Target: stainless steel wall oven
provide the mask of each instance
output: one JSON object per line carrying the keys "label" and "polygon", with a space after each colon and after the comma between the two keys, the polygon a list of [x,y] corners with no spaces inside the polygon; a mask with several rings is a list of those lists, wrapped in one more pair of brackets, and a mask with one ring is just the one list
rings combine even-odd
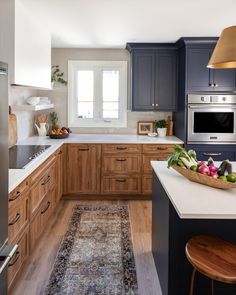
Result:
{"label": "stainless steel wall oven", "polygon": [[190,94],[188,97],[188,102],[187,106],[188,112],[188,120],[187,139],[187,143],[236,143],[236,95],[211,95]]}

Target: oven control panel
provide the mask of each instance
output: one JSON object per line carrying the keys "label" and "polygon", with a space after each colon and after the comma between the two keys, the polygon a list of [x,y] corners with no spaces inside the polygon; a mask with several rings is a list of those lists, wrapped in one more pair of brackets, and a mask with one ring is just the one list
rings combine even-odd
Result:
{"label": "oven control panel", "polygon": [[193,94],[189,94],[188,97],[188,104],[236,104],[236,95],[227,95],[229,94],[223,95],[209,95]]}

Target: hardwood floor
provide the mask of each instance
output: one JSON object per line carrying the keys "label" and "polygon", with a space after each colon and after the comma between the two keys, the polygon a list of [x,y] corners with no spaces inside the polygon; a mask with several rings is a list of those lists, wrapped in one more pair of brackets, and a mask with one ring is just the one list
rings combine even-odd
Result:
{"label": "hardwood floor", "polygon": [[99,205],[110,204],[128,204],[130,213],[131,227],[137,274],[139,289],[139,295],[161,295],[159,283],[151,252],[151,201],[94,201],[61,200],[46,229],[43,235],[35,249],[14,288],[10,293],[12,295],[42,295],[51,271],[61,242],[67,228],[68,222],[71,216],[72,209],[75,204],[95,204]]}

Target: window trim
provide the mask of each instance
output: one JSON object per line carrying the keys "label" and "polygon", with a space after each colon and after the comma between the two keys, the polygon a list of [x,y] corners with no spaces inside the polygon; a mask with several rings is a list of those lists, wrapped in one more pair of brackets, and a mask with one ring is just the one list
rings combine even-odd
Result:
{"label": "window trim", "polygon": [[[127,61],[114,61],[92,60],[69,60],[68,63],[68,109],[67,118],[68,126],[71,127],[102,128],[116,128],[127,127],[127,65]],[[76,79],[76,71],[79,69],[95,69],[96,67],[101,69],[101,67],[105,69],[108,68],[116,68],[120,71],[119,96],[120,97],[119,102],[120,106],[119,111],[119,119],[103,119],[105,120],[95,118],[91,119],[87,118],[82,119],[77,117],[76,113],[77,105],[77,101],[75,98],[77,84],[75,83]],[[95,84],[97,80],[95,77]]]}

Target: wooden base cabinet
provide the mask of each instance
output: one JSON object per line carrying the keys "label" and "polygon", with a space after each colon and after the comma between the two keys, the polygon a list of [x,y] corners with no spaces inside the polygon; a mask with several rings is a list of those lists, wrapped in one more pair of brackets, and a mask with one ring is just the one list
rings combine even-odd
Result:
{"label": "wooden base cabinet", "polygon": [[54,188],[47,194],[40,206],[33,220],[31,221],[30,226],[30,253],[32,252],[43,230],[46,228],[47,222],[53,211],[55,206],[55,192],[56,194],[55,188]]}
{"label": "wooden base cabinet", "polygon": [[101,158],[101,145],[93,144],[68,144],[67,151],[67,190],[68,194],[100,194],[100,180]]}
{"label": "wooden base cabinet", "polygon": [[8,287],[9,289],[12,287],[13,283],[17,276],[20,272],[24,265],[29,255],[29,232],[28,227],[24,232],[23,234],[18,241],[15,242],[18,244],[18,248],[16,252],[12,258],[8,266]]}

